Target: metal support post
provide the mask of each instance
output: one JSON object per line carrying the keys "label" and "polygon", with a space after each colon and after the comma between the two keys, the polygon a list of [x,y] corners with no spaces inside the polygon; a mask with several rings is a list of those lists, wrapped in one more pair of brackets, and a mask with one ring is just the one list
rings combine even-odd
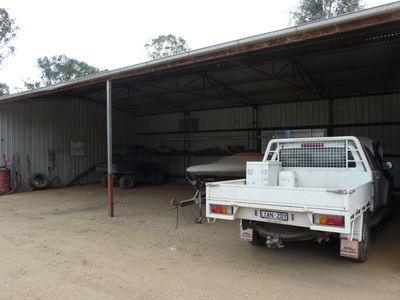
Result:
{"label": "metal support post", "polygon": [[189,167],[191,164],[191,157],[190,150],[191,152],[190,145],[190,140],[191,136],[190,131],[191,133],[192,128],[190,128],[191,122],[191,117],[190,112],[186,112],[185,115],[186,122],[185,120],[186,128],[185,127],[186,132],[186,144],[187,162],[187,166],[185,167]]}
{"label": "metal support post", "polygon": [[114,204],[113,185],[112,162],[112,89],[111,82],[109,79],[106,84],[107,98],[107,153],[108,171],[107,175],[108,181],[108,211],[109,217],[114,217]]}
{"label": "metal support post", "polygon": [[259,128],[258,119],[259,119],[258,112],[258,107],[256,104],[252,109],[252,134],[252,149],[250,150],[259,151],[260,151],[261,145],[261,136]]}

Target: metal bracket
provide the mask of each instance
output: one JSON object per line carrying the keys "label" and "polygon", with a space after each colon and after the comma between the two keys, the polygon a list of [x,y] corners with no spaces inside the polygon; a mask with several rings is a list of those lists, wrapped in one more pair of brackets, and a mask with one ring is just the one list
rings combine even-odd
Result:
{"label": "metal bracket", "polygon": [[266,243],[267,247],[273,249],[277,248],[279,249],[284,247],[281,240],[279,238],[279,234],[277,234],[273,236],[267,236]]}
{"label": "metal bracket", "polygon": [[353,189],[327,189],[326,191],[331,193],[342,194],[349,194],[349,195],[354,193],[356,191]]}

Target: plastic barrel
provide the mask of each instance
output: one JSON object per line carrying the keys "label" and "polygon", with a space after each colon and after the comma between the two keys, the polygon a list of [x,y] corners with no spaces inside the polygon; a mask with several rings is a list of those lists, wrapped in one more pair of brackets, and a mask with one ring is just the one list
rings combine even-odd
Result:
{"label": "plastic barrel", "polygon": [[10,191],[11,189],[10,171],[8,169],[2,168],[0,170],[0,194],[6,193]]}

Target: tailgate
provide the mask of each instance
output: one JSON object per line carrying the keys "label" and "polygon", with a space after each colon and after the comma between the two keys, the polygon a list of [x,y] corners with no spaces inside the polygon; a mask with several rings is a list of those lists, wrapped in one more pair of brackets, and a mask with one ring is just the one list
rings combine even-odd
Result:
{"label": "tailgate", "polygon": [[[245,179],[241,180],[211,183],[207,184],[206,193],[206,209],[207,217],[216,219],[233,220],[237,218],[256,221],[303,227],[307,227],[313,230],[333,232],[349,234],[353,232],[355,219],[366,210],[371,196],[371,183],[367,183],[350,190],[342,190],[311,188],[261,187],[247,186]],[[321,215],[340,216],[344,218],[344,226],[336,227],[321,225],[314,223],[313,215]],[[232,209],[220,213],[212,211],[212,207],[231,207]]]}
{"label": "tailgate", "polygon": [[[316,230],[335,232],[349,232],[350,228],[350,220],[346,210],[349,195],[323,189],[311,188],[291,188],[275,186],[273,187],[261,187],[249,186],[245,184],[245,180],[240,181],[220,182],[207,184],[206,191],[206,216],[210,218],[229,220],[242,219],[295,226],[306,227]],[[333,215],[339,215],[346,219],[344,227],[316,226],[312,223],[314,214]]]}
{"label": "tailgate", "polygon": [[332,189],[310,188],[292,188],[275,186],[267,187],[261,187],[249,186],[245,184],[245,179],[239,180],[211,183],[207,184],[206,195],[208,203],[223,203],[235,206],[254,207],[272,206],[290,208],[296,211],[300,210],[305,211],[309,208],[335,210],[343,211],[348,209],[348,203],[349,195],[341,190]]}

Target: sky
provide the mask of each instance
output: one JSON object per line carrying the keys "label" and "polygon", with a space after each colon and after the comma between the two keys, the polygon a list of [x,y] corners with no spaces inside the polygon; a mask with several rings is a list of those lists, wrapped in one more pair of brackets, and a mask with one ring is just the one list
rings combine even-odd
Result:
{"label": "sky", "polygon": [[[106,1],[72,0],[65,1],[53,0],[0,0],[0,7],[6,8],[20,29],[13,44],[16,48],[15,55],[7,59],[0,68],[0,81],[9,84],[11,94],[23,87],[24,80],[35,81],[39,79],[39,72],[36,65],[39,57],[65,54],[69,57],[83,61],[95,67],[110,70],[135,64],[149,60],[143,45],[162,34],[172,34],[185,38],[192,50],[289,27],[289,14],[296,6],[299,0],[204,0],[200,1],[168,0],[137,1],[121,0]],[[393,2],[382,0],[364,0],[367,8]]]}

